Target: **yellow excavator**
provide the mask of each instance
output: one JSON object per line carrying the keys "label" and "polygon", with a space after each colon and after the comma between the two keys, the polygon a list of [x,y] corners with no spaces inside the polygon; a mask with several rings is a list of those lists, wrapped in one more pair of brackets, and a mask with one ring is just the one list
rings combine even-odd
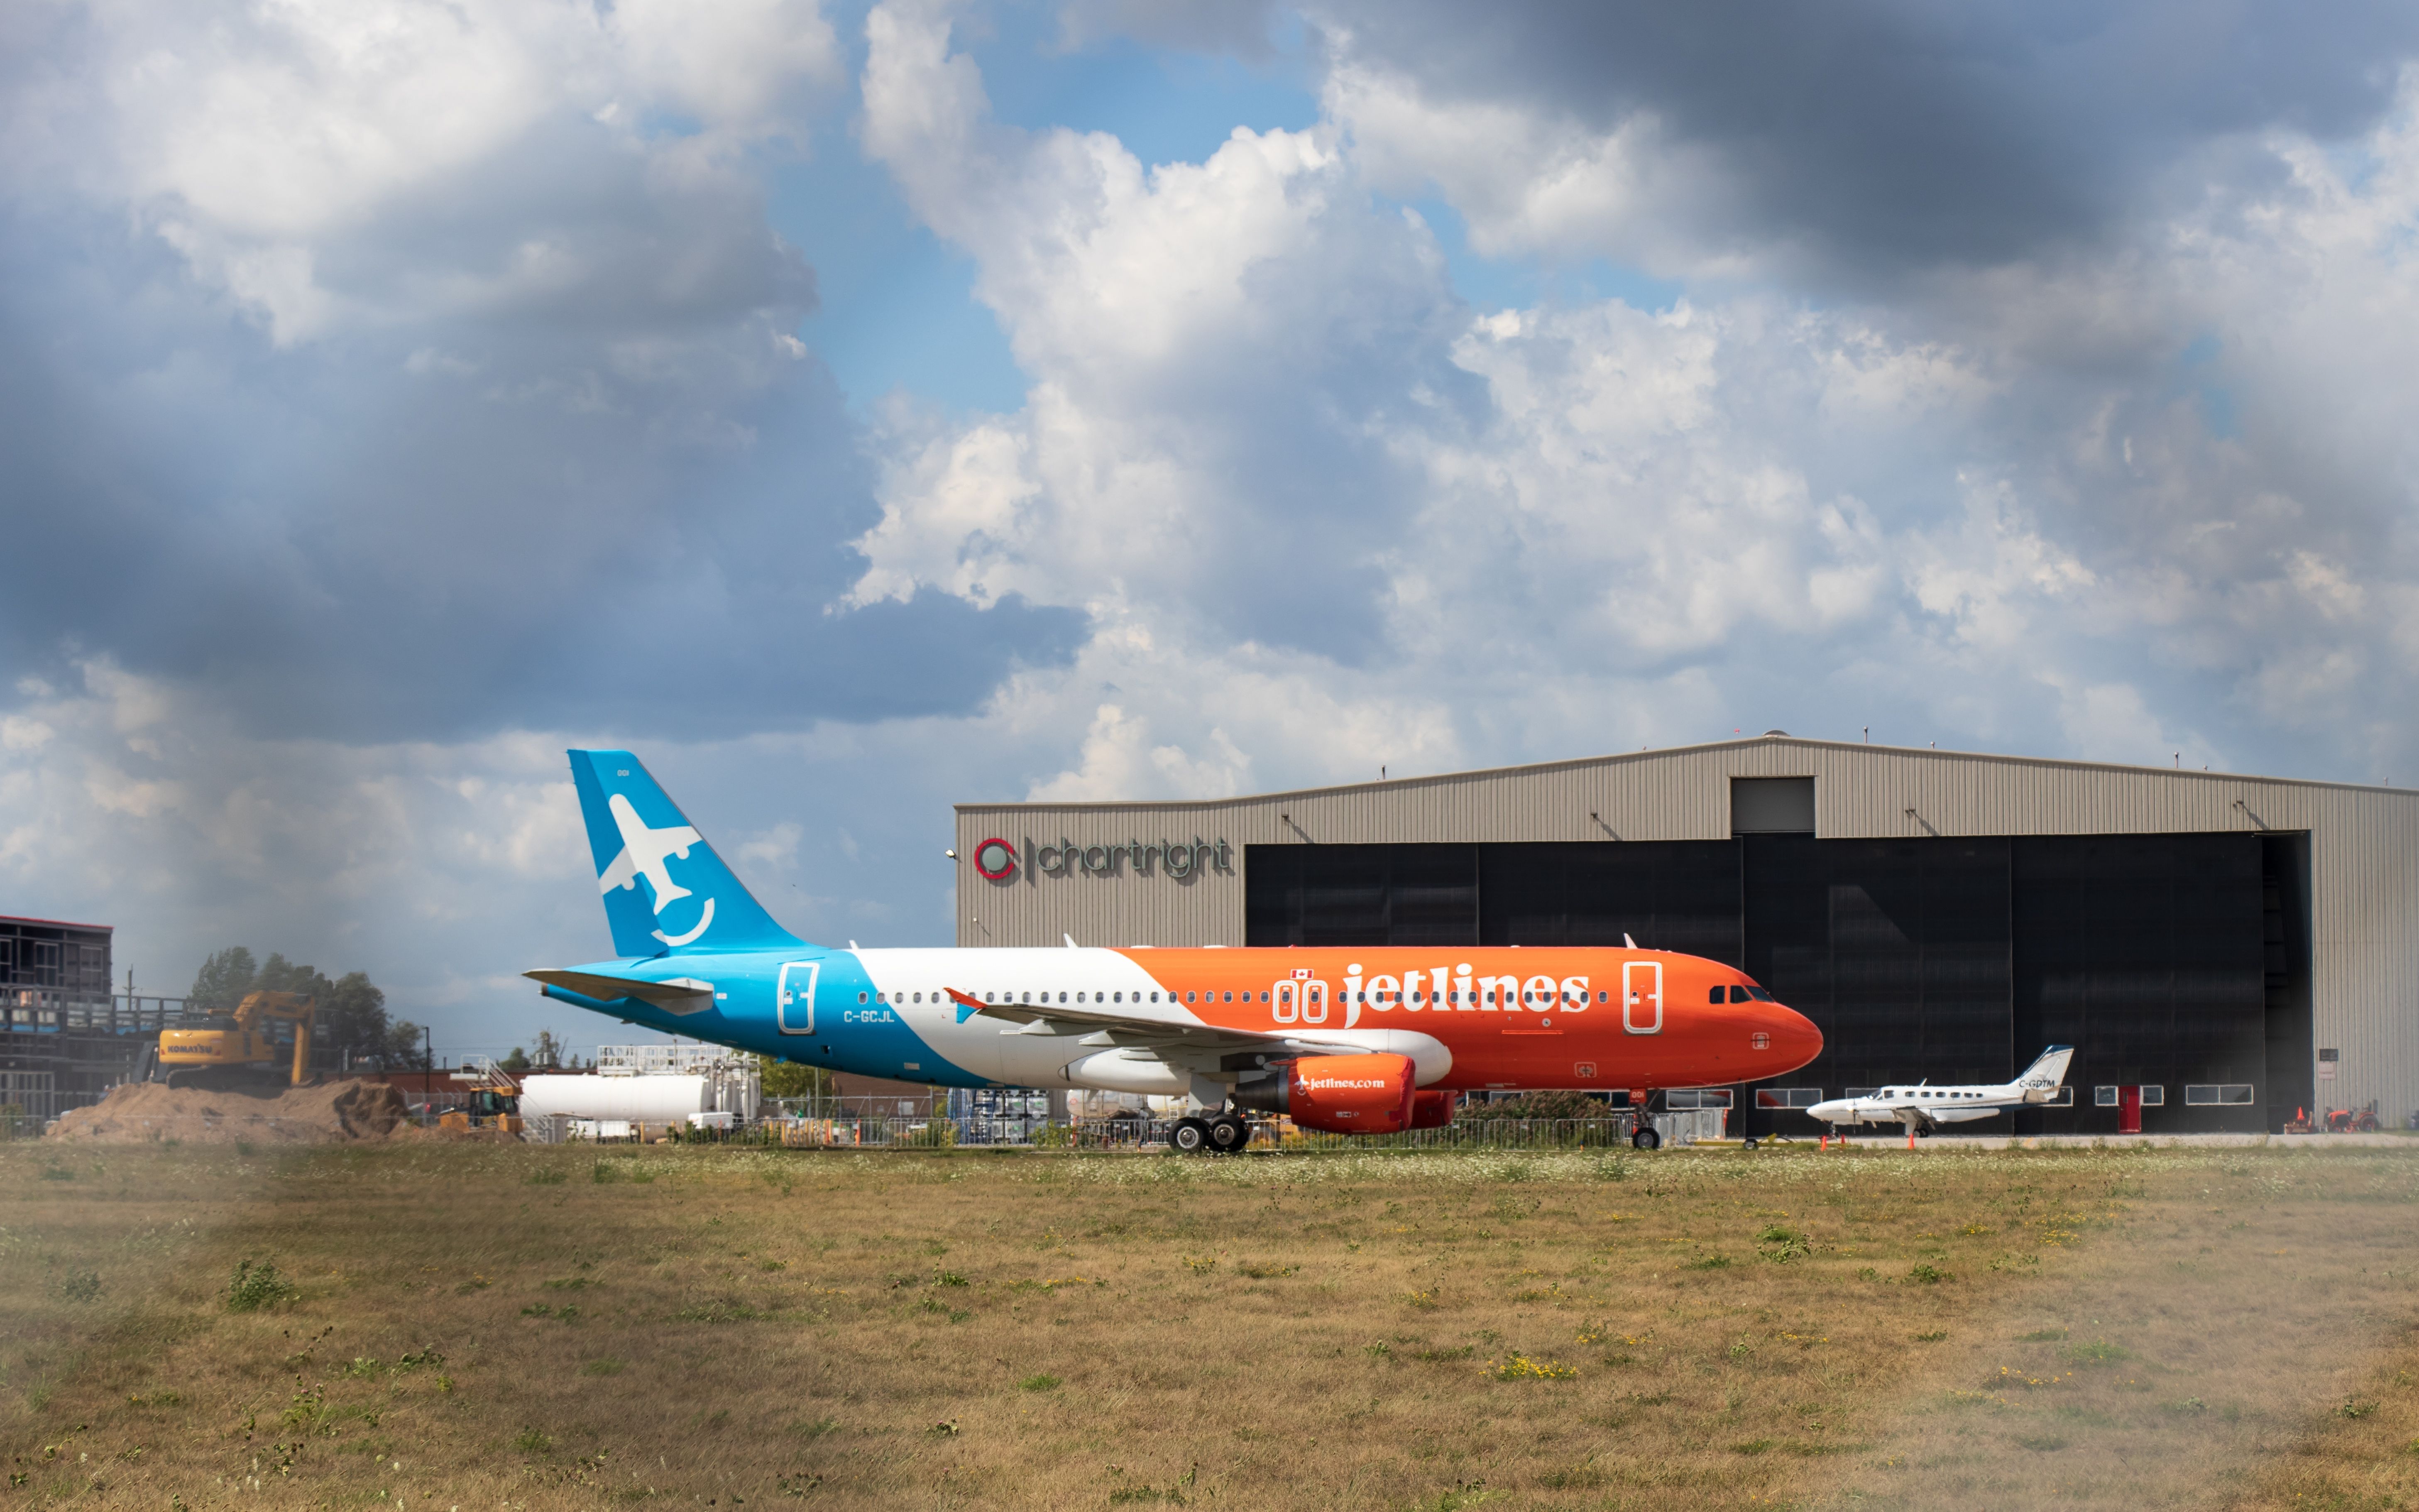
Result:
{"label": "yellow excavator", "polygon": [[[212,1012],[202,1027],[162,1029],[156,1056],[161,1076],[169,1086],[233,1089],[270,1089],[304,1084],[316,1010],[316,998],[300,994],[258,990],[246,995],[231,1013]],[[278,1024],[293,1025],[289,1074],[281,1068],[287,1055],[271,1027]]]}

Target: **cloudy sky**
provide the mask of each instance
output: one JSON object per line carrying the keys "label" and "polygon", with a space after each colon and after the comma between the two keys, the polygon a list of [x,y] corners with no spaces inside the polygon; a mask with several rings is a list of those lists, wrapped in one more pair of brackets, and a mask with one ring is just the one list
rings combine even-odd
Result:
{"label": "cloudy sky", "polygon": [[1211,1],[27,0],[0,8],[0,911],[111,921],[143,991],[181,991],[204,951],[234,942],[371,974],[449,1050],[502,1049],[545,1024],[595,1041],[513,974],[608,953],[561,750],[592,743],[637,748],[783,920],[812,939],[936,944],[951,938],[950,801],[1214,795],[1726,738],[1737,729],[2365,780],[2418,781],[2419,11],[2406,5],[1851,3],[1816,7]]}

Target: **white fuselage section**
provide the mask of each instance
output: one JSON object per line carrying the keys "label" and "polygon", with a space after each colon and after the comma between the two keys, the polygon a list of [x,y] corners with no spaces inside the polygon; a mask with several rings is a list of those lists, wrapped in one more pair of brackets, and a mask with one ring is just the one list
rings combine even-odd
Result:
{"label": "white fuselage section", "polygon": [[1808,1110],[1815,1119],[1831,1123],[1905,1123],[1918,1125],[1964,1121],[1995,1116],[2002,1107],[2023,1104],[2026,1100],[2021,1088],[1978,1085],[1958,1087],[1886,1088],[1870,1096],[1827,1101]]}
{"label": "white fuselage section", "polygon": [[[1233,1081],[1219,1071],[1217,1056],[1190,1055],[1179,1032],[1159,1038],[1134,1029],[1086,1029],[1072,1026],[1004,1026],[999,1019],[968,1013],[948,996],[952,990],[1001,1004],[1048,1002],[1095,1008],[1165,1023],[1173,1032],[1188,1027],[1214,1028],[1213,1019],[1179,1000],[1180,995],[1123,951],[1105,949],[861,949],[852,953],[868,980],[862,1004],[839,1004],[840,1012],[896,1020],[964,1071],[1007,1086],[1084,1088],[1158,1095],[1212,1097],[1198,1077]],[[1419,1085],[1432,1084],[1451,1071],[1452,1055],[1436,1037],[1411,1030],[1368,1027],[1321,1027],[1317,1040],[1410,1057]]]}

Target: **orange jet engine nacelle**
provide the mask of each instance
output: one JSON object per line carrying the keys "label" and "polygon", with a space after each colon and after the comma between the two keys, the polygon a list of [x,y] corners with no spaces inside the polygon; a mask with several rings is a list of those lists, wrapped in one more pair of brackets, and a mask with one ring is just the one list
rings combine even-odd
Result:
{"label": "orange jet engine nacelle", "polygon": [[1410,1127],[1414,1129],[1442,1128],[1451,1125],[1458,1094],[1441,1090],[1416,1093]]}
{"label": "orange jet engine nacelle", "polygon": [[1341,1134],[1392,1134],[1412,1127],[1417,1093],[1414,1066],[1410,1058],[1396,1054],[1307,1057],[1271,1070],[1274,1074],[1236,1087],[1235,1101],[1244,1108],[1287,1115],[1301,1127]]}

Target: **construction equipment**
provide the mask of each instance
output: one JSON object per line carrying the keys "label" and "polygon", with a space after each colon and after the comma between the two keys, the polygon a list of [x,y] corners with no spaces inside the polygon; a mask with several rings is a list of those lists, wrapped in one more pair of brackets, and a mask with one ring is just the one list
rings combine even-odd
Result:
{"label": "construction equipment", "polygon": [[2283,1125],[2281,1132],[2288,1134],[2323,1133],[2338,1134],[2378,1132],[2382,1126],[2374,1102],[2365,1109],[2331,1109],[2325,1111],[2322,1118],[2314,1117],[2305,1110],[2297,1108],[2295,1118]]}
{"label": "construction equipment", "polygon": [[[258,991],[247,995],[232,1012],[210,1012],[203,1026],[162,1029],[156,1057],[161,1078],[173,1087],[270,1090],[305,1083],[316,1008],[316,997],[295,993]],[[291,1024],[290,1073],[282,1069],[289,1056],[273,1026]]]}
{"label": "construction equipment", "polygon": [[450,1110],[439,1116],[439,1128],[460,1132],[481,1127],[496,1128],[516,1134],[522,1125],[518,1115],[520,1088],[509,1072],[490,1057],[480,1057],[450,1073],[450,1080],[465,1084],[470,1099],[467,1107]]}

